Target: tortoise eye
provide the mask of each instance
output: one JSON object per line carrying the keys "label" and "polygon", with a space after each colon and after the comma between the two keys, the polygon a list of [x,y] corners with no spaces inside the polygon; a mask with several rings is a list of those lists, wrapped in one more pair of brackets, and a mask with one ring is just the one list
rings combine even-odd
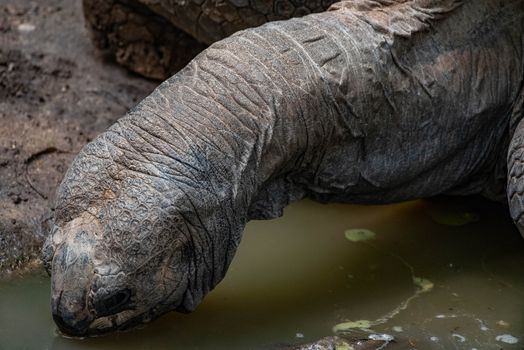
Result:
{"label": "tortoise eye", "polygon": [[125,309],[125,305],[126,306],[130,299],[131,293],[128,289],[124,289],[119,291],[104,298],[99,301],[95,306],[98,316],[105,316],[115,314]]}

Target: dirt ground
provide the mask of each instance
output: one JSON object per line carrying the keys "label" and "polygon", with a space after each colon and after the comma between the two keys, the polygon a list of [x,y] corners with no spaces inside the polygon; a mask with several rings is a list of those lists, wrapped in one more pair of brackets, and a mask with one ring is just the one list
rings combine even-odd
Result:
{"label": "dirt ground", "polygon": [[150,81],[132,74],[101,56],[92,44],[84,24],[80,0],[48,0],[44,1],[12,0],[0,0],[0,276],[37,264],[41,244],[47,232],[46,225],[53,209],[54,192],[70,162],[83,145],[105,129],[130,108],[152,91],[158,82]]}

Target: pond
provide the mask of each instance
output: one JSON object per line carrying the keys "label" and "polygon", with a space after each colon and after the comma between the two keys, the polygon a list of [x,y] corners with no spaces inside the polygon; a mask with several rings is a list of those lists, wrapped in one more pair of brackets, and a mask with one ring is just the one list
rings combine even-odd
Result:
{"label": "pond", "polygon": [[254,221],[249,224],[235,259],[225,279],[205,300],[194,313],[187,315],[171,313],[146,326],[127,332],[89,339],[69,339],[57,334],[49,309],[49,279],[41,272],[0,282],[0,350],[35,349],[267,349],[281,345],[313,341],[338,331],[366,337],[370,333],[386,333],[398,339],[389,349],[522,349],[524,342],[524,242],[503,206],[478,199],[441,198],[386,206],[325,205],[304,200],[289,206],[282,218],[270,221]]}

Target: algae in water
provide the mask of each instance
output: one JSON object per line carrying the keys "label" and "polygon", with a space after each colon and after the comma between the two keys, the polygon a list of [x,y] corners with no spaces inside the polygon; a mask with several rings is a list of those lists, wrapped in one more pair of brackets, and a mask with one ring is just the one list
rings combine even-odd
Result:
{"label": "algae in water", "polygon": [[349,229],[344,232],[345,237],[349,240],[353,242],[358,242],[370,240],[374,239],[376,236],[375,232],[372,231],[367,229],[358,228],[356,229]]}

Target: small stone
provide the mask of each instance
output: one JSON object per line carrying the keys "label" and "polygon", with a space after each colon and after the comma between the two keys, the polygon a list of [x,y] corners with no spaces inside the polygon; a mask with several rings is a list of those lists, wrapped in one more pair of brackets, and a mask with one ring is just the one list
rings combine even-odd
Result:
{"label": "small stone", "polygon": [[510,327],[510,323],[507,322],[503,320],[500,320],[496,322],[497,325],[503,328],[508,328]]}
{"label": "small stone", "polygon": [[519,339],[509,334],[503,334],[501,335],[496,336],[496,341],[502,342],[508,344],[514,344],[518,343]]}
{"label": "small stone", "polygon": [[370,334],[368,337],[368,339],[381,341],[390,342],[394,340],[394,338],[392,335],[386,334],[382,333],[384,334]]}
{"label": "small stone", "polygon": [[13,197],[12,200],[14,204],[20,204],[22,200],[20,196],[17,195]]}
{"label": "small stone", "polygon": [[23,23],[19,25],[17,29],[19,30],[17,31],[24,33],[28,33],[33,31],[37,28],[32,24],[30,23]]}
{"label": "small stone", "polygon": [[453,338],[457,339],[458,342],[462,342],[461,343],[466,341],[466,338],[463,336],[459,334],[455,333],[453,333],[452,336]]}

